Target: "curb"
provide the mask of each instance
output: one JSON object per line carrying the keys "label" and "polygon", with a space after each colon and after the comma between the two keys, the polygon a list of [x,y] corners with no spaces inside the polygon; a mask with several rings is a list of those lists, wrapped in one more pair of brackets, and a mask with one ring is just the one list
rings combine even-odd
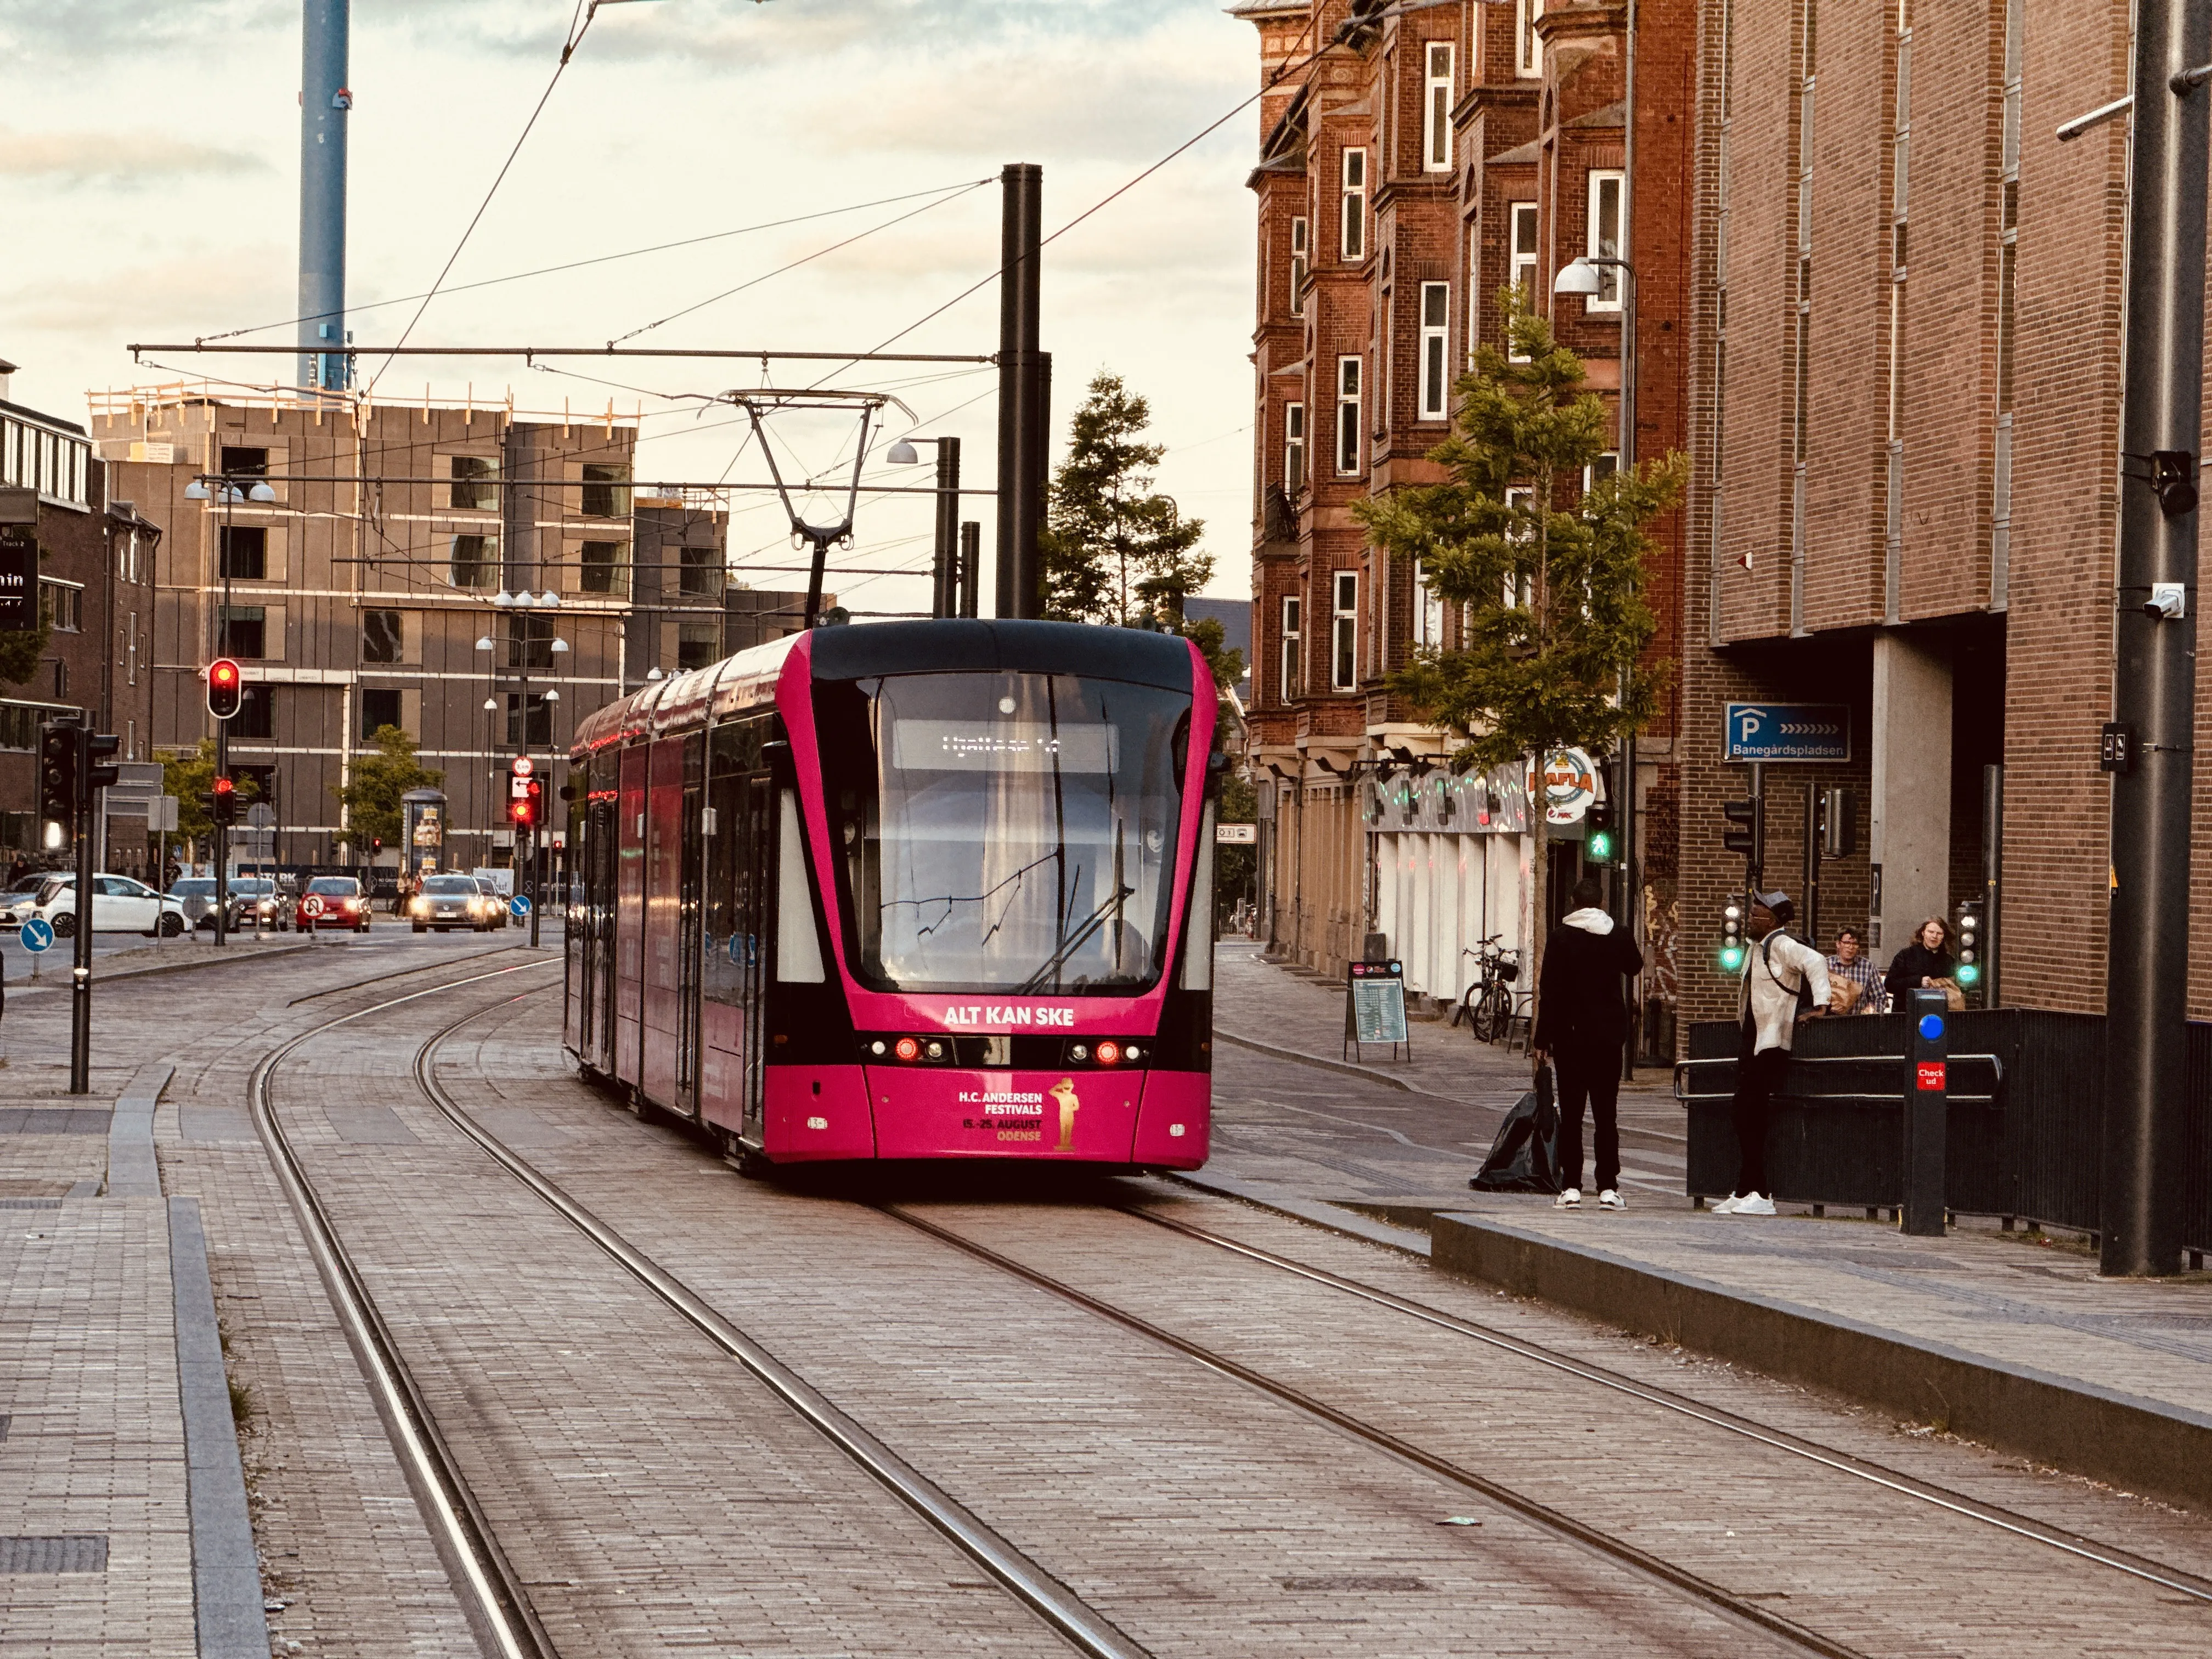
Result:
{"label": "curb", "polygon": [[1217,1025],[1212,1032],[1215,1039],[1273,1056],[1374,1080],[1404,1091],[1463,1104],[1474,1103],[1458,1100],[1456,1097],[1437,1095],[1378,1069],[1351,1062],[1332,1060],[1267,1043],[1227,1030]]}
{"label": "curb", "polygon": [[1307,1200],[1279,1192],[1261,1184],[1192,1171],[1171,1171],[1167,1179],[1213,1194],[1241,1201],[1336,1233],[1425,1259],[1431,1255],[1432,1245],[1427,1234],[1370,1218],[1321,1200]]}
{"label": "curb", "polygon": [[112,1197],[161,1197],[161,1194],[153,1135],[153,1119],[161,1095],[173,1074],[173,1064],[161,1060],[142,1066],[118,1097],[112,1113],[105,1194]]}
{"label": "curb", "polygon": [[[260,949],[252,956],[234,957],[217,957],[172,963],[158,963],[124,969],[107,973],[100,972],[96,961],[92,973],[94,986],[121,981],[189,971],[232,962],[258,963],[319,947],[302,943]],[[49,982],[43,980],[36,986],[22,980],[9,988],[10,994],[15,996],[69,991],[71,988],[65,974]]]}
{"label": "curb", "polygon": [[1777,1378],[1842,1395],[1911,1421],[1934,1421],[1950,1432],[2134,1492],[2153,1493],[2203,1513],[2212,1510],[2212,1415],[2002,1362],[1759,1294],[1745,1292],[1465,1213],[1439,1213],[1431,1221],[1432,1262],[1437,1268],[1642,1334],[1686,1346]]}
{"label": "curb", "polygon": [[214,1305],[207,1249],[197,1198],[176,1197],[167,1200],[179,1394],[184,1425],[198,1651],[201,1659],[266,1659],[270,1647],[257,1549],[252,1536],[235,1425]]}

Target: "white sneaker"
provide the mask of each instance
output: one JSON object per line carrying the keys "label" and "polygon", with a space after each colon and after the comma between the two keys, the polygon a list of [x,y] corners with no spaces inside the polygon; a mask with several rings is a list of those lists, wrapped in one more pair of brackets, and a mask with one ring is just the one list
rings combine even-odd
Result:
{"label": "white sneaker", "polygon": [[1737,1201],[1730,1213],[1741,1215],[1772,1217],[1777,1213],[1772,1200],[1753,1192]]}
{"label": "white sneaker", "polygon": [[1569,1188],[1556,1196],[1554,1201],[1554,1207],[1565,1209],[1581,1207],[1581,1194],[1577,1188]]}
{"label": "white sneaker", "polygon": [[1598,1200],[1601,1209],[1618,1211],[1625,1209],[1625,1201],[1617,1189],[1608,1188],[1601,1192]]}
{"label": "white sneaker", "polygon": [[1728,1215],[1735,1213],[1737,1206],[1742,1200],[1731,1195],[1717,1200],[1711,1206],[1711,1212],[1716,1215]]}

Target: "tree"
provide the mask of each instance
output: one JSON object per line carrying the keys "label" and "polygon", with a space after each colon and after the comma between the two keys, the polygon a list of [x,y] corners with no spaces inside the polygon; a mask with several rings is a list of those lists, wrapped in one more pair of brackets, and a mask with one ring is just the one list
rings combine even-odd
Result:
{"label": "tree", "polygon": [[[24,630],[0,632],[0,682],[15,685],[27,685],[38,672],[51,639],[51,623],[44,606],[37,605],[38,593],[34,592],[23,602],[33,605],[34,627]],[[47,556],[42,549],[39,556],[42,564]]]}
{"label": "tree", "polygon": [[1057,619],[1149,627],[1180,616],[1182,598],[1202,586],[1212,573],[1212,557],[1194,550],[1203,534],[1203,520],[1183,519],[1173,498],[1153,491],[1154,468],[1165,453],[1163,446],[1139,441],[1150,421],[1149,404],[1110,372],[1099,373],[1071,422],[1069,451],[1049,493],[1047,526],[1040,537],[1047,614]]}
{"label": "tree", "polygon": [[[211,793],[216,770],[216,740],[206,737],[190,750],[173,750],[160,752],[165,792],[178,798],[179,834],[196,842],[210,836],[214,827],[208,808],[201,803]],[[237,779],[237,797],[241,808],[259,797],[258,785],[250,775]]]}
{"label": "tree", "polygon": [[1244,655],[1241,650],[1224,647],[1225,628],[1218,618],[1205,618],[1184,623],[1178,630],[1197,645],[1208,665],[1218,694],[1224,695],[1244,676]]}
{"label": "tree", "polygon": [[[1225,922],[1239,902],[1256,899],[1257,847],[1253,845],[1220,844],[1215,849],[1215,906],[1217,922]],[[1255,823],[1257,819],[1257,792],[1252,781],[1236,769],[1223,776],[1217,821],[1225,823]]]}
{"label": "tree", "polygon": [[1540,785],[1529,812],[1542,876],[1541,766],[1567,746],[1607,753],[1650,720],[1673,665],[1642,661],[1657,624],[1642,594],[1650,521],[1679,500],[1688,471],[1680,453],[1602,479],[1578,495],[1583,474],[1607,449],[1607,417],[1601,399],[1585,390],[1582,360],[1554,341],[1547,319],[1532,312],[1516,287],[1501,295],[1511,356],[1486,346],[1457,388],[1462,402],[1453,435],[1431,455],[1452,475],[1445,483],[1408,488],[1352,505],[1371,542],[1401,560],[1415,561],[1439,599],[1466,608],[1459,649],[1424,651],[1388,683],[1429,720],[1468,734],[1459,758],[1486,768],[1519,759],[1535,768]]}
{"label": "tree", "polygon": [[441,770],[423,768],[418,762],[414,740],[400,727],[385,724],[369,737],[375,752],[355,757],[349,783],[332,788],[346,811],[350,839],[356,851],[379,840],[389,846],[398,847],[404,830],[403,795],[414,789],[439,787],[445,775]]}

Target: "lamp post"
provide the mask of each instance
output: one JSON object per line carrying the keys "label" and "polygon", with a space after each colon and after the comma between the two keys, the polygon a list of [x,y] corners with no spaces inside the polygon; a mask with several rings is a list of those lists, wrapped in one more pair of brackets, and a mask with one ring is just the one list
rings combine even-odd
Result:
{"label": "lamp post", "polygon": [[[559,595],[550,587],[535,599],[526,588],[511,596],[502,587],[489,603],[510,616],[510,635],[520,680],[519,737],[521,754],[527,756],[530,750],[530,676],[532,659],[538,641],[529,624],[532,611],[558,609]],[[520,891],[526,880],[530,903],[530,945],[534,949],[540,944],[539,895],[542,844],[538,826],[534,821],[527,825],[529,861],[526,878],[523,849],[518,842],[514,862]],[[489,674],[493,693],[485,704],[488,713],[499,708],[497,685],[499,668],[495,657]],[[541,701],[548,706],[549,747],[551,736],[552,709],[561,700],[557,685],[544,691]],[[571,649],[567,641],[556,635],[548,642],[549,655],[565,654]],[[475,646],[479,652],[493,653],[496,645],[492,635],[481,635]],[[498,769],[493,769],[495,798]],[[519,623],[521,631],[519,637],[513,630]]]}
{"label": "lamp post", "polygon": [[[187,501],[219,501],[223,509],[223,523],[218,547],[219,571],[222,583],[217,626],[217,655],[229,656],[229,627],[234,574],[230,545],[235,504],[243,500],[258,504],[274,504],[276,494],[264,478],[241,489],[240,480],[253,475],[200,474],[188,483],[183,493]],[[228,933],[228,827],[218,819],[213,827],[216,888],[215,945],[225,945]],[[219,778],[229,777],[228,718],[217,720],[216,773]]]}
{"label": "lamp post", "polygon": [[893,444],[885,457],[890,465],[910,465],[919,462],[915,443],[935,444],[938,453],[933,573],[932,617],[940,618],[960,615],[969,609],[965,596],[955,593],[962,580],[959,540],[961,439],[956,436],[902,439]]}
{"label": "lamp post", "polygon": [[[1617,270],[1622,278],[1622,316],[1619,380],[1619,409],[1616,447],[1618,470],[1632,474],[1636,465],[1638,290],[1636,275],[1630,260],[1607,256],[1580,255],[1561,268],[1553,281],[1553,295],[1594,298],[1603,293],[1605,270]],[[1617,761],[1619,787],[1615,793],[1615,817],[1621,844],[1622,878],[1620,884],[1618,921],[1634,939],[1638,933],[1638,857],[1634,793],[1636,772],[1635,740],[1632,732],[1623,739]],[[1632,1080],[1636,1042],[1623,1047],[1623,1079]],[[1640,985],[1637,988],[1639,1017],[1641,1007]]]}

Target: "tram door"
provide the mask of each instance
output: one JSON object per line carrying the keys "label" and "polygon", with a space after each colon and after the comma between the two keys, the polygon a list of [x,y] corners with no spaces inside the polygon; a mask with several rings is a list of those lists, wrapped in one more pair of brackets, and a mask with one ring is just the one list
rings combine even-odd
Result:
{"label": "tram door", "polygon": [[595,799],[590,804],[586,843],[586,926],[589,952],[586,998],[589,1011],[587,1054],[600,1072],[612,1073],[616,963],[615,925],[619,829],[612,767],[594,766]]}
{"label": "tram door", "polygon": [[764,1131],[763,1050],[765,1042],[765,1000],[770,961],[772,908],[776,889],[773,863],[775,794],[771,775],[763,771],[742,780],[742,823],[735,862],[740,923],[746,935],[740,988],[743,1014],[743,1120],[744,1134],[757,1143]]}
{"label": "tram door", "polygon": [[675,1109],[696,1119],[699,1115],[699,1092],[704,865],[705,734],[698,734],[684,738],[678,920],[678,1046]]}

